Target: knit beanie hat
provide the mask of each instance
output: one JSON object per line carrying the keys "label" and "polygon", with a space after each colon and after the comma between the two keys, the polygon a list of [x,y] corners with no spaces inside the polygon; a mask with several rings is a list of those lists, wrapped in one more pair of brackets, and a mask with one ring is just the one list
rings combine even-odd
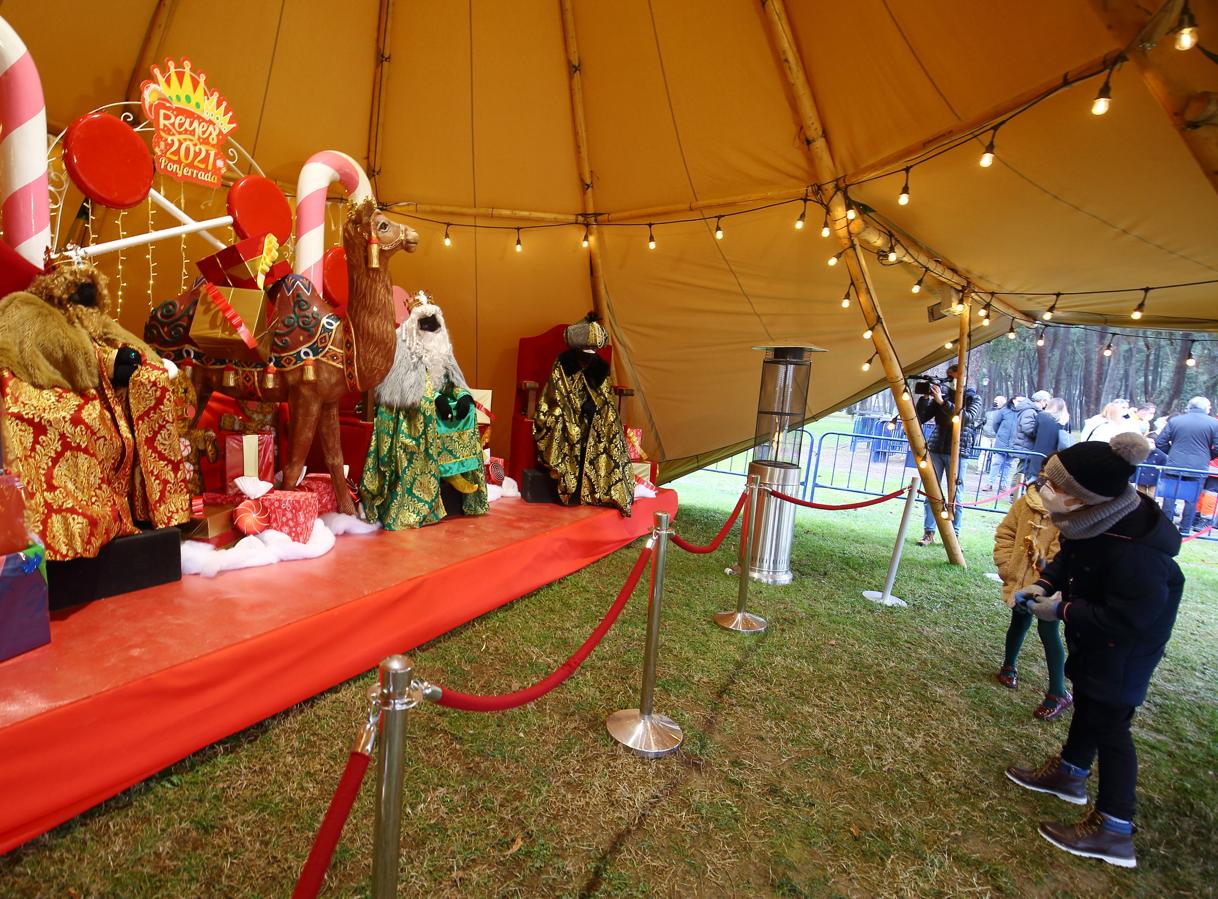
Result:
{"label": "knit beanie hat", "polygon": [[1135,473],[1137,464],[1145,460],[1149,454],[1149,442],[1139,433],[1125,432],[1114,436],[1110,441],[1083,441],[1056,453],[1044,465],[1043,476],[1055,486],[1091,505],[1105,502],[1122,494],[1129,485],[1129,479]]}

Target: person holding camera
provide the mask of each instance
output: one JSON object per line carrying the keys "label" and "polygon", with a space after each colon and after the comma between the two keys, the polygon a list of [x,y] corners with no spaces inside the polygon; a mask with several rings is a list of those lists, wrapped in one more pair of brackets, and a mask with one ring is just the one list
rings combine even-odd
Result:
{"label": "person holding camera", "polygon": [[[929,378],[915,385],[915,393],[926,392],[916,402],[916,413],[920,423],[933,422],[933,432],[926,443],[937,481],[944,483],[949,468],[952,445],[953,417],[958,412],[955,408],[955,382],[958,372],[957,363],[948,366],[946,379]],[[960,451],[961,459],[956,476],[957,494],[961,492],[964,474],[964,456],[972,450],[983,415],[982,399],[974,389],[966,386],[963,393],[963,401],[960,413]],[[936,528],[934,511],[928,498],[924,505],[924,534],[916,545],[927,546],[934,542]],[[959,535],[963,506],[957,501],[953,518],[953,530]]]}
{"label": "person holding camera", "polygon": [[1015,603],[1042,621],[1064,621],[1068,654],[1064,668],[1073,685],[1074,711],[1066,741],[1059,753],[1035,768],[1009,767],[1006,776],[1018,785],[1080,805],[1087,804],[1087,782],[1094,761],[1099,761],[1098,793],[1094,807],[1077,824],[1041,823],[1039,833],[1054,846],[1076,855],[1100,859],[1125,868],[1137,866],[1133,840],[1137,769],[1137,756],[1131,732],[1132,716],[1145,698],[1152,673],[1163,656],[1175,623],[1185,579],[1174,557],[1179,553],[1182,538],[1153,500],[1136,492],[1129,480],[1150,450],[1147,439],[1132,431],[1114,436],[1110,442],[1084,441],[1061,451],[1043,465],[1039,496],[1061,534],[1060,549],[1036,582],[1015,594]]}

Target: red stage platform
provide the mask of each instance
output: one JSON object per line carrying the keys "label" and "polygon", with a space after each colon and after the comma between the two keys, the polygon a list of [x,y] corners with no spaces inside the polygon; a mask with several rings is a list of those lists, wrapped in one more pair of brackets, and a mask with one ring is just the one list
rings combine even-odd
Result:
{"label": "red stage platform", "polygon": [[110,598],[53,615],[51,644],[0,664],[0,854],[13,848],[200,749],[372,667],[389,654],[406,651],[605,556],[650,530],[655,511],[676,512],[676,493],[663,489],[655,500],[638,500],[629,520],[610,509],[526,504],[518,499],[500,499],[483,518],[455,519],[415,531],[339,537],[335,548],[322,558],[221,574],[213,579],[191,576],[178,583]]}

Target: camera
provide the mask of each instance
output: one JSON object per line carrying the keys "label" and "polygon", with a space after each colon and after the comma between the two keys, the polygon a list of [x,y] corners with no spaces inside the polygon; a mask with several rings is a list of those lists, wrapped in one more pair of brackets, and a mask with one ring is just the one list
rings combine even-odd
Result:
{"label": "camera", "polygon": [[922,396],[929,395],[931,386],[938,386],[942,389],[951,383],[950,379],[937,376],[922,375],[911,379],[913,386],[912,394]]}

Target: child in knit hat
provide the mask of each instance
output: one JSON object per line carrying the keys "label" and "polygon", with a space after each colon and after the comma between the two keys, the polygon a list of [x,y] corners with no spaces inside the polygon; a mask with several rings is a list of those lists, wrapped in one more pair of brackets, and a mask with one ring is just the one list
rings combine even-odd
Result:
{"label": "child in knit hat", "polygon": [[[1003,599],[1011,610],[1011,620],[1006,634],[1004,661],[996,676],[1000,684],[1012,690],[1018,687],[1017,658],[1033,618],[1026,608],[1015,603],[1014,595],[1039,579],[1041,572],[1058,551],[1059,533],[1041,499],[1037,486],[1033,484],[1013,505],[996,530],[993,557],[1003,584]],[[1044,647],[1050,687],[1033,714],[1040,720],[1050,720],[1060,716],[1073,702],[1065,686],[1064,663],[1066,658],[1058,621],[1037,621],[1038,634]]]}
{"label": "child in knit hat", "polygon": [[1064,620],[1068,654],[1065,669],[1072,682],[1075,707],[1063,751],[1037,768],[1009,767],[1006,776],[1021,786],[1077,804],[1087,804],[1087,778],[1098,755],[1099,784],[1095,807],[1076,824],[1042,823],[1038,831],[1049,843],[1076,855],[1097,858],[1125,868],[1137,865],[1133,842],[1137,760],[1130,727],[1135,709],[1145,698],[1151,675],[1162,657],[1173,628],[1185,580],[1174,558],[1182,544],[1179,533],[1152,500],[1138,493],[1129,482],[1139,462],[1146,458],[1149,448],[1141,434],[1123,432],[1106,441],[1085,441],[1065,449],[1046,462],[1042,472],[1041,500],[1061,534],[1061,549],[1036,582],[1015,595],[1041,621]]}

